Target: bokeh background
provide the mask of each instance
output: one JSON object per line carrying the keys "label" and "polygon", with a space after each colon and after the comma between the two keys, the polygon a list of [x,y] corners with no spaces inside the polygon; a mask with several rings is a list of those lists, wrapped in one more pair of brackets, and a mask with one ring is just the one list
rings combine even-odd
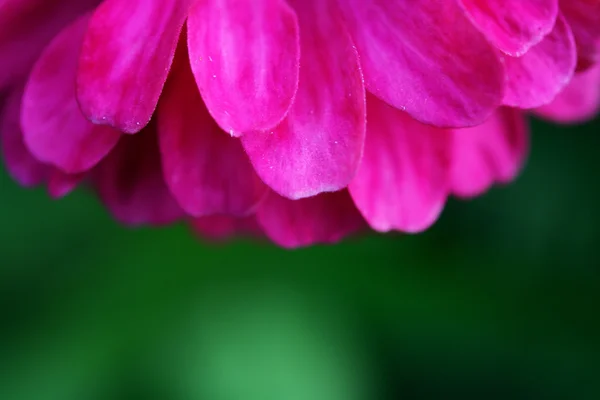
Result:
{"label": "bokeh background", "polygon": [[0,169],[0,400],[204,399],[227,400],[494,399],[600,399],[600,216],[599,121],[579,127],[559,127],[533,120],[532,148],[527,167],[514,184],[496,189],[474,201],[451,200],[440,221],[427,233],[414,236],[372,234],[336,244],[288,252],[263,242],[240,240],[225,244],[200,243],[184,225],[167,228],[130,230],[116,225],[92,195],[81,189],[60,201],[51,201],[42,189],[22,190]]}

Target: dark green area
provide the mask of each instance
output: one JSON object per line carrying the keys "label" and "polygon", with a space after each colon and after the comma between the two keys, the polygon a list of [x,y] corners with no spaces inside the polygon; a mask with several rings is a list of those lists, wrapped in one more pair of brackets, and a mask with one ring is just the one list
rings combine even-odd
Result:
{"label": "dark green area", "polygon": [[202,244],[184,227],[130,230],[117,226],[90,193],[81,190],[56,203],[41,190],[24,190],[13,183],[3,170],[0,175],[0,398],[9,400],[166,399],[252,400],[405,398],[410,399],[600,399],[600,254],[600,230],[598,150],[600,146],[599,123],[577,128],[554,127],[536,121],[530,159],[520,179],[473,201],[451,201],[439,222],[427,233],[415,236],[373,234],[334,245],[289,252],[264,243],[242,240],[224,245]]}

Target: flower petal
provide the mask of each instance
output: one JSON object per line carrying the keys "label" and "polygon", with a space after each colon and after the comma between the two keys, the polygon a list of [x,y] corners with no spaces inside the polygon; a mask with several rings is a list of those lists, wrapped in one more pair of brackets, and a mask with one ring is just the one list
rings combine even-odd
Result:
{"label": "flower petal", "polygon": [[30,74],[23,97],[21,120],[26,144],[35,157],[45,163],[51,164],[68,173],[78,173],[88,170],[98,163],[114,146],[121,133],[109,127],[94,125],[84,118],[78,106],[75,96],[75,74],[80,45],[88,21],[87,17],[83,17],[63,30],[46,48]]}
{"label": "flower petal", "polygon": [[545,35],[551,31],[555,23],[559,9],[557,0],[459,0],[474,25],[501,51],[515,57],[523,55],[533,46],[541,41]]}
{"label": "flower petal", "polygon": [[123,136],[116,147],[110,154],[94,171],[93,179],[100,198],[117,220],[126,225],[134,226],[146,224],[159,225],[167,224],[186,216],[173,198],[165,183],[162,171],[155,124],[151,123],[136,136]]}
{"label": "flower petal", "polygon": [[255,169],[264,182],[281,195],[293,199],[308,197],[322,192],[335,191],[345,187],[354,175],[359,163],[364,142],[366,113],[365,108],[365,94],[357,54],[352,42],[336,13],[331,12],[330,3],[313,0],[299,1],[293,2],[297,9],[302,33],[301,38],[302,54],[299,86],[295,102],[286,119],[278,126],[269,132],[253,132],[243,136],[242,141]]}
{"label": "flower petal", "polygon": [[0,89],[10,83],[24,79],[44,48],[61,29],[82,14],[96,6],[100,0],[80,0],[76,1],[68,0],[2,0],[0,4],[0,60],[2,60],[2,68],[0,68]]}
{"label": "flower petal", "polygon": [[253,211],[266,193],[267,188],[257,176],[239,140],[226,135],[212,119],[201,99],[184,52],[166,86],[164,95],[159,107],[157,116],[160,147],[167,185],[183,209],[192,216],[201,216],[219,214],[229,214],[235,216],[243,216]]}
{"label": "flower petal", "polygon": [[461,197],[472,197],[482,194],[494,183],[507,183],[516,177],[525,160],[528,149],[528,125],[524,114],[518,110],[509,108],[501,108],[489,119],[483,124],[476,127],[456,130],[453,134],[452,183],[452,192]]}
{"label": "flower petal", "polygon": [[349,187],[354,202],[372,228],[379,231],[399,230],[406,232],[419,232],[429,227],[437,218],[442,210],[448,193],[451,140],[451,135],[449,131],[423,124],[413,119],[407,114],[395,109],[373,96],[368,96],[368,115],[367,136],[362,163],[356,176]]}
{"label": "flower petal", "polygon": [[191,224],[193,229],[201,236],[207,238],[218,241],[225,240],[237,235],[250,236],[264,236],[261,229],[256,220],[255,216],[240,218],[224,215],[214,215],[212,216],[203,217],[193,219]]}
{"label": "flower petal", "polygon": [[19,119],[20,117],[20,108],[22,96],[22,89],[12,90],[4,103],[4,107],[0,116],[0,140],[2,153],[5,164],[10,175],[20,184],[27,187],[32,187],[40,184],[46,180],[50,173],[51,167],[38,161],[30,152],[25,145]]}
{"label": "flower petal", "polygon": [[332,193],[325,193],[312,197],[299,200],[290,200],[271,192],[259,208],[256,217],[265,234],[274,242],[283,247],[290,248],[302,247],[319,243],[326,243],[331,244],[339,241],[344,237],[357,231],[365,225],[346,190]]}
{"label": "flower petal", "polygon": [[578,50],[579,64],[579,69],[586,69],[592,65],[600,61],[600,1],[596,0],[560,0],[561,10],[570,25],[574,35]]}
{"label": "flower petal", "polygon": [[554,29],[538,44],[533,47],[525,54],[519,58],[505,57],[505,63],[507,74],[507,88],[503,104],[524,109],[537,107],[550,102],[569,82],[573,76],[577,62],[577,54],[573,37],[569,27],[562,16],[559,16]]}
{"label": "flower petal", "polygon": [[535,113],[547,119],[561,123],[582,123],[592,119],[600,113],[600,64],[596,64],[595,66],[576,74],[568,86],[549,104],[536,109]]}
{"label": "flower petal", "polygon": [[86,174],[67,174],[57,169],[55,169],[52,173],[48,182],[48,192],[51,197],[56,199],[64,197],[74,190],[79,183],[81,182],[85,175]]}
{"label": "flower petal", "polygon": [[345,15],[360,55],[367,89],[396,108],[403,110],[421,122],[443,127],[458,127],[471,126],[482,122],[502,102],[504,86],[504,71],[496,51],[466,18],[456,1],[418,0],[338,0]]}
{"label": "flower petal", "polygon": [[136,133],[148,124],[155,109],[169,71],[183,24],[187,15],[190,0],[151,1],[145,0],[106,0],[97,8],[92,17],[83,44],[77,78],[77,96],[83,113],[94,123],[110,125],[126,133]]}
{"label": "flower petal", "polygon": [[287,114],[292,104],[298,85],[300,51],[298,25],[295,13],[283,0],[264,0],[256,2],[245,0],[213,0],[209,1],[197,1],[191,10],[188,20],[188,38],[190,58],[196,81],[209,111],[221,127],[233,136],[238,136],[247,131],[268,130],[277,125]]}

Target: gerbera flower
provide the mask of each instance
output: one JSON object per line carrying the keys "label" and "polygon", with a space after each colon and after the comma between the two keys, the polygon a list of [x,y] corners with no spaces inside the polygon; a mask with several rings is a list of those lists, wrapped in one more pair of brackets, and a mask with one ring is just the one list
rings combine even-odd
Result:
{"label": "gerbera flower", "polygon": [[0,125],[4,158],[11,175],[25,187],[46,182],[53,197],[65,195],[81,181],[90,182],[116,219],[128,225],[169,223],[179,219],[189,220],[202,234],[221,237],[240,232],[264,235],[282,246],[293,247],[333,241],[366,226],[382,231],[420,232],[436,221],[449,194],[468,197],[480,194],[496,182],[508,182],[516,176],[527,153],[527,124],[523,110],[534,110],[540,115],[562,122],[578,122],[596,115],[599,103],[600,2],[593,0],[301,0],[101,0],[4,0],[0,2],[0,85],[4,106]]}

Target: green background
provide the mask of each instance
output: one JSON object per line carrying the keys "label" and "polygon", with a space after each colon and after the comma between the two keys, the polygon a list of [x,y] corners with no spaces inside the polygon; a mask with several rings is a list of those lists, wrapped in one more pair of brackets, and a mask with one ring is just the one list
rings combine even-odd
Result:
{"label": "green background", "polygon": [[185,226],[131,230],[118,226],[90,193],[80,189],[61,201],[50,201],[43,189],[23,190],[0,170],[0,399],[96,399],[335,400],[404,398],[545,399],[600,399],[600,329],[598,307],[600,299],[598,150],[600,146],[599,122],[580,127],[558,127],[534,121],[530,159],[521,177],[509,187],[498,187],[474,201],[451,201],[438,223],[425,234],[414,236],[372,234],[338,244],[288,252],[263,242],[240,240],[221,245],[201,243]]}

